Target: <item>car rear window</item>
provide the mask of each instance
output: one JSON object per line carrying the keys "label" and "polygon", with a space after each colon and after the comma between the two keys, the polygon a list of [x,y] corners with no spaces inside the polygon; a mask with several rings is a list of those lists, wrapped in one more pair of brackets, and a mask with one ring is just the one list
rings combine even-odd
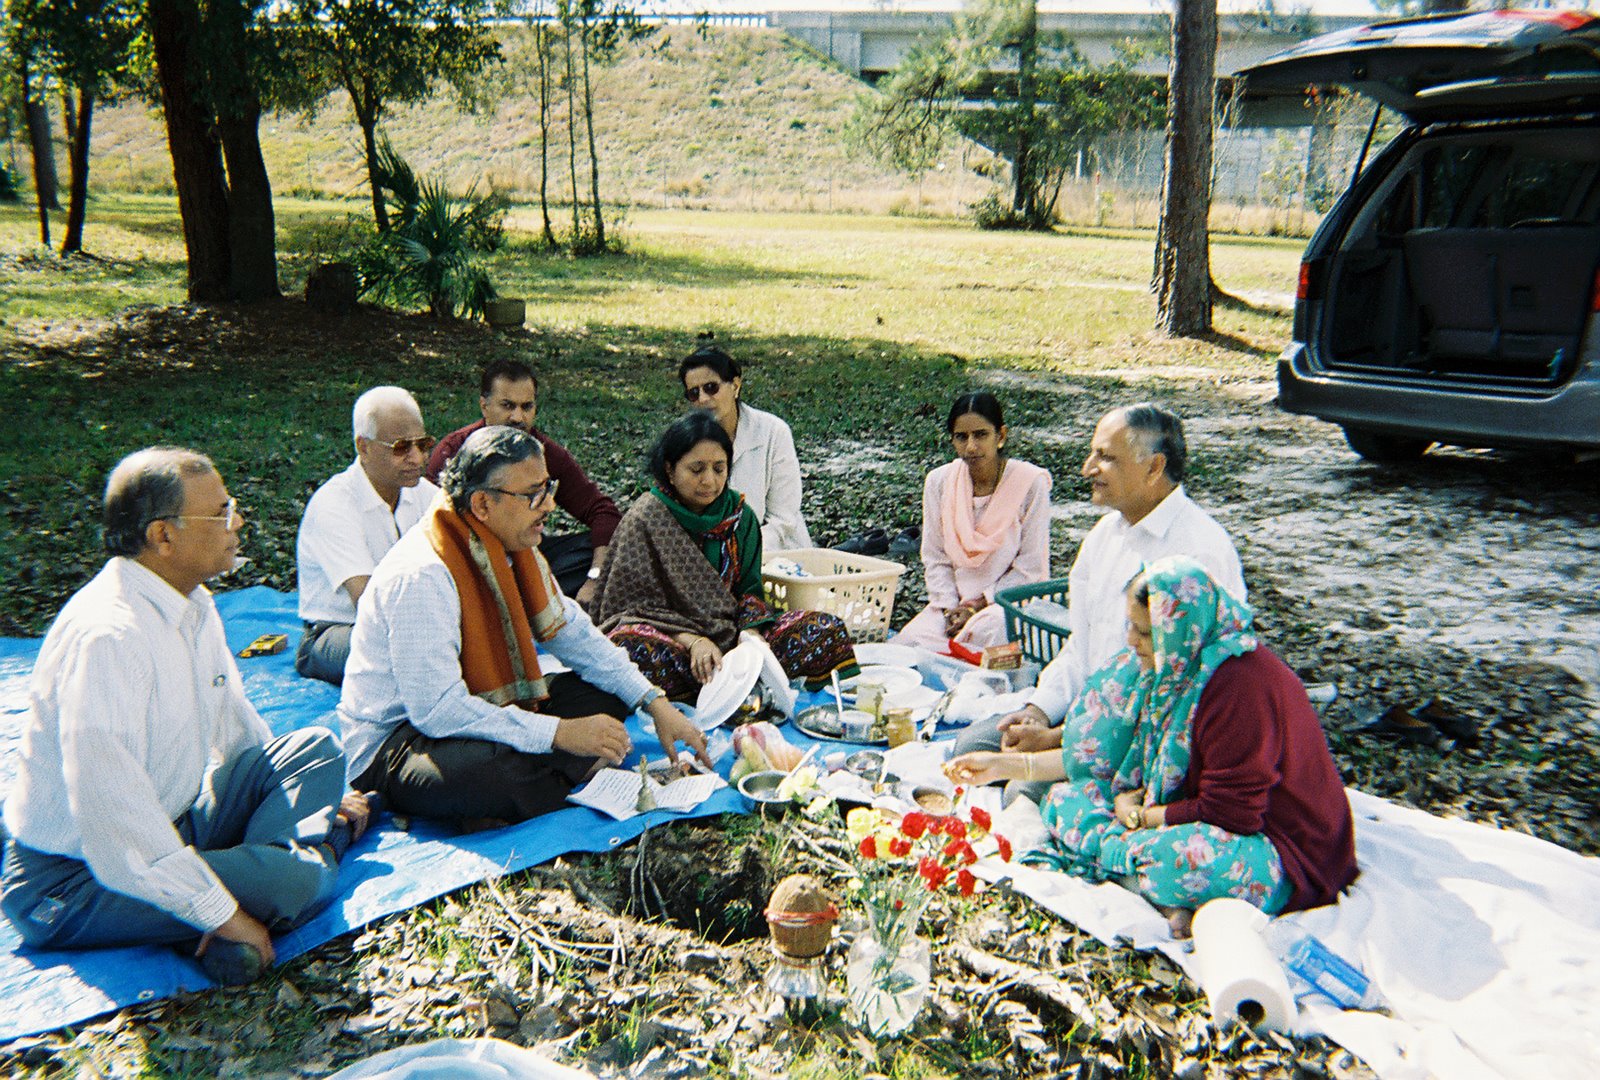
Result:
{"label": "car rear window", "polygon": [[1421,190],[1404,194],[1406,201],[1416,199],[1416,221],[1422,228],[1500,228],[1526,224],[1594,223],[1596,209],[1593,194],[1600,171],[1600,148],[1573,140],[1577,145],[1555,146],[1545,139],[1526,142],[1443,141],[1425,149],[1417,174]]}

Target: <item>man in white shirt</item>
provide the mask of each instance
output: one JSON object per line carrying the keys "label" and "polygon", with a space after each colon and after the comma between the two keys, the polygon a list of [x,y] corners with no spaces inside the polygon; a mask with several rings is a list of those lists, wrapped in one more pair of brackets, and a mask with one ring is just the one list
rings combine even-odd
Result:
{"label": "man in white shirt", "polygon": [[[1087,535],[1069,574],[1068,621],[1071,632],[1061,652],[1044,670],[1027,705],[1022,710],[972,725],[957,739],[956,754],[979,750],[1034,751],[1061,745],[1061,723],[1089,674],[1103,665],[1126,645],[1126,604],[1122,590],[1145,564],[1164,557],[1183,554],[1198,560],[1222,586],[1240,600],[1247,599],[1240,561],[1227,531],[1187,496],[1181,485],[1188,453],[1180,419],[1168,410],[1147,402],[1111,410],[1098,423],[1081,474],[1090,481],[1092,503],[1111,509]],[[1037,799],[1049,785],[1021,786],[1015,790]]]}
{"label": "man in white shirt", "polygon": [[[376,790],[398,811],[454,821],[465,829],[495,827],[559,809],[570,792],[604,764],[619,764],[632,748],[623,720],[638,708],[651,714],[660,744],[675,757],[680,742],[705,759],[705,738],[592,622],[576,602],[562,594],[537,547],[556,495],[538,439],[518,429],[495,425],[471,434],[440,476],[446,496],[382,559],[360,604],[338,712],[352,779],[364,790]],[[572,670],[548,676],[542,673],[540,648]]]}
{"label": "man in white shirt", "polygon": [[0,906],[30,947],[53,948],[191,942],[208,973],[222,983],[247,982],[275,960],[270,935],[310,918],[331,896],[340,855],[367,822],[366,800],[346,793],[343,755],[333,734],[317,727],[275,739],[248,700],[205,581],[234,567],[243,517],[208,458],[191,451],[155,447],[128,456],[110,474],[104,502],[105,543],[113,558],[65,605],[43,642],[33,675],[17,780],[3,810],[9,838],[0,875]]}
{"label": "man in white shirt", "polygon": [[422,474],[435,440],[427,435],[420,410],[411,393],[397,386],[378,386],[362,394],[354,405],[352,427],[357,458],[349,467],[323,484],[308,501],[297,538],[297,574],[300,616],[306,625],[296,656],[296,668],[303,676],[341,684],[359,599],[375,567],[393,544],[421,518],[439,492]]}

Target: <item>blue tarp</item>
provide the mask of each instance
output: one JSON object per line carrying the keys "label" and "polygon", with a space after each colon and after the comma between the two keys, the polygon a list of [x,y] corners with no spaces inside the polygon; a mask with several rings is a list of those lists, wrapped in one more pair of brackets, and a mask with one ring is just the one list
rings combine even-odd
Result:
{"label": "blue tarp", "polygon": [[[487,877],[536,865],[572,851],[607,851],[663,821],[746,810],[741,797],[730,788],[720,791],[689,815],[657,811],[624,822],[575,806],[511,828],[462,836],[445,827],[415,819],[409,832],[397,831],[387,817],[354,847],[342,867],[340,897],[315,919],[275,942],[280,960],[294,957],[349,930]],[[71,952],[19,951],[20,939],[7,921],[0,917],[0,999],[10,1004],[0,1017],[0,1042],[68,1025],[114,1009],[212,985],[195,962],[164,946]],[[283,654],[239,661],[248,695],[276,734],[317,724],[337,728],[333,713],[339,691],[294,672],[292,648]],[[40,645],[38,640],[0,639],[0,794],[9,790],[16,774],[15,754],[27,705],[28,679]],[[256,587],[216,596],[231,648],[236,652],[262,633],[284,632],[297,642],[300,630],[294,595]],[[660,746],[635,717],[629,726],[637,751],[660,758]]]}

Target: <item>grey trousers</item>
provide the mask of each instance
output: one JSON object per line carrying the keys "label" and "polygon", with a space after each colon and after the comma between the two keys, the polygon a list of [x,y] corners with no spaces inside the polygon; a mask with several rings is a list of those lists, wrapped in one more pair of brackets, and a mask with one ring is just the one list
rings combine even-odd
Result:
{"label": "grey trousers", "polygon": [[587,530],[580,533],[544,537],[539,545],[540,551],[546,560],[564,595],[573,597],[586,582],[588,570],[592,564],[594,550],[591,535]]}
{"label": "grey trousers", "polygon": [[[999,728],[999,721],[1008,713],[1001,713],[972,723],[957,735],[952,756],[979,751],[998,752],[1001,748],[1002,738]],[[1019,797],[1025,797],[1036,803],[1041,803],[1052,785],[1050,781],[1037,781],[1031,782],[1012,780],[1005,785],[1003,803],[1008,806]]]}
{"label": "grey trousers", "polygon": [[[242,753],[207,774],[195,804],[173,824],[184,841],[195,848],[246,912],[277,934],[309,919],[333,897],[338,865],[320,844],[326,839],[346,790],[344,757],[337,739],[324,728],[299,730]],[[83,860],[34,850],[10,838],[0,870],[0,907],[30,947],[58,949],[169,943],[197,939],[200,931],[152,904],[103,887]]]}
{"label": "grey trousers", "polygon": [[341,686],[351,646],[352,625],[332,622],[305,623],[305,630],[296,652],[295,664],[297,672],[304,677],[317,679]]}

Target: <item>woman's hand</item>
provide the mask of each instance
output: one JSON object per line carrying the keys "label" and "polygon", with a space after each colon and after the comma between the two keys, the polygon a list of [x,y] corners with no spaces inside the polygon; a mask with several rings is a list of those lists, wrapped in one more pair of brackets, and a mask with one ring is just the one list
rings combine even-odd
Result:
{"label": "woman's hand", "polygon": [[1003,769],[1010,756],[999,753],[979,751],[965,754],[950,760],[943,767],[946,777],[956,784],[983,785],[999,780],[1010,778],[1010,774]]}
{"label": "woman's hand", "polygon": [[1122,792],[1115,796],[1113,804],[1113,813],[1118,822],[1128,829],[1134,830],[1153,823],[1143,820],[1145,808],[1144,804],[1146,792],[1144,787]]}
{"label": "woman's hand", "polygon": [[955,607],[944,612],[945,633],[947,637],[953,637],[957,635],[977,612],[987,606],[987,601],[981,597],[976,599],[963,601]]}
{"label": "woman's hand", "polygon": [[700,683],[704,684],[710,681],[721,667],[723,653],[710,638],[698,635],[689,647],[689,657],[691,672]]}

